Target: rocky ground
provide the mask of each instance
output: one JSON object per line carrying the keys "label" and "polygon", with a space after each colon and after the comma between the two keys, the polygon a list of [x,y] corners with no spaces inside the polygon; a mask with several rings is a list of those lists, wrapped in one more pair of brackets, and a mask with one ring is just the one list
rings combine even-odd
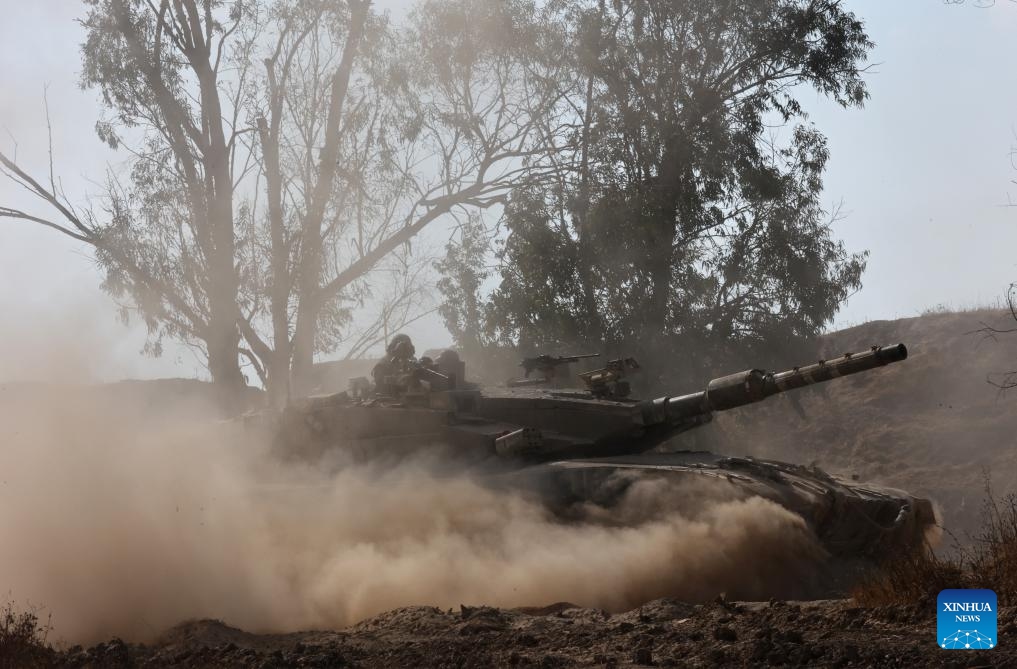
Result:
{"label": "rocky ground", "polygon": [[721,600],[701,606],[669,600],[658,600],[621,615],[560,604],[541,609],[511,610],[465,606],[453,611],[419,606],[394,610],[341,631],[264,635],[248,633],[215,621],[193,621],[176,626],[151,645],[129,645],[115,639],[86,649],[75,647],[49,657],[46,664],[75,667],[619,667],[650,666],[677,667],[770,666],[847,667],[1017,667],[1017,644],[1007,643],[1008,636],[1017,639],[1017,610],[1003,608],[998,619],[1002,646],[991,651],[945,651],[935,646],[935,603],[931,600],[908,607],[863,609],[846,600],[808,602],[732,603]]}

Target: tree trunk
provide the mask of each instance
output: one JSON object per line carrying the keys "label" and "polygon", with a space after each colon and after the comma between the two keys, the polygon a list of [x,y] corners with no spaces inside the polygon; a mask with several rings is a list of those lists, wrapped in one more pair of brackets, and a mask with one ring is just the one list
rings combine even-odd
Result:
{"label": "tree trunk", "polygon": [[320,296],[320,288],[322,273],[322,224],[335,181],[338,165],[341,121],[354,62],[365,30],[370,0],[350,2],[351,18],[342,58],[332,79],[329,104],[325,128],[325,144],[320,153],[318,180],[312,193],[302,226],[300,265],[298,269],[298,293],[299,301],[292,349],[293,359],[292,391],[299,395],[307,394],[312,380],[314,348],[319,318],[323,302]]}
{"label": "tree trunk", "polygon": [[289,306],[290,260],[284,220],[283,201],[283,188],[279,157],[279,130],[282,112],[282,95],[277,87],[273,61],[268,61],[268,78],[272,97],[271,122],[263,118],[258,118],[258,127],[264,160],[271,240],[271,271],[270,304],[273,332],[272,350],[267,353],[267,388],[270,405],[276,407],[285,407],[290,401],[290,363]]}
{"label": "tree trunk", "polygon": [[694,177],[688,173],[689,157],[688,147],[681,133],[674,132],[668,140],[656,180],[652,181],[649,196],[651,205],[650,209],[654,212],[651,231],[651,256],[650,261],[651,283],[651,314],[647,321],[654,326],[654,336],[661,346],[670,333],[671,325],[667,322],[672,295],[672,284],[673,266],[675,262],[674,252],[678,230],[678,219],[690,209],[682,204],[694,190]]}
{"label": "tree trunk", "polygon": [[651,264],[651,280],[652,284],[651,301],[651,318],[649,322],[653,324],[655,333],[663,337],[667,333],[668,327],[667,316],[671,299],[672,279],[674,256],[673,252],[676,229],[674,218],[675,211],[665,210],[661,212],[659,221],[654,225]]}
{"label": "tree trunk", "polygon": [[205,188],[208,205],[208,220],[212,229],[213,257],[209,259],[210,291],[210,308],[209,367],[215,384],[221,386],[220,395],[232,413],[241,409],[241,390],[247,385],[239,366],[238,302],[239,278],[235,262],[235,235],[232,203],[233,189],[229,150],[226,139],[216,73],[210,63],[210,46],[206,43],[192,62],[192,66],[199,79],[202,117],[208,140],[202,156],[205,173]]}
{"label": "tree trunk", "polygon": [[594,283],[593,266],[597,261],[592,245],[589,215],[591,203],[589,164],[590,136],[592,120],[594,80],[592,76],[587,79],[586,106],[583,121],[579,196],[575,214],[578,250],[578,270],[583,296],[583,303],[586,314],[587,337],[590,344],[602,345],[605,333],[597,302]]}
{"label": "tree trunk", "polygon": [[290,399],[290,361],[288,344],[285,344],[282,350],[273,350],[267,372],[267,385],[266,389],[270,405],[277,408],[288,406]]}
{"label": "tree trunk", "polygon": [[[239,337],[233,315],[235,306],[231,304],[228,308],[228,316],[213,319],[209,327],[209,334],[207,339],[208,365],[213,382],[216,387],[216,394],[222,410],[228,415],[235,415],[243,409],[242,392],[247,385],[240,368],[238,349]],[[219,311],[227,311],[220,307]]]}
{"label": "tree trunk", "polygon": [[[312,390],[314,341],[317,323],[318,309],[311,309],[310,305],[306,308],[304,320],[298,319],[293,339],[292,376],[292,392],[298,396],[306,395]],[[305,308],[302,300],[301,309]]]}

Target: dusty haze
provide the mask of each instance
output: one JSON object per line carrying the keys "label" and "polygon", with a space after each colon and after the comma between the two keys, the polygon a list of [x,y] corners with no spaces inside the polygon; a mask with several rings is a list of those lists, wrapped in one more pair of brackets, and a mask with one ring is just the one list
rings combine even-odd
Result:
{"label": "dusty haze", "polygon": [[597,522],[569,525],[553,522],[541,507],[518,496],[495,493],[461,476],[436,478],[411,462],[386,472],[348,467],[331,476],[309,466],[283,465],[266,456],[257,436],[216,421],[178,391],[141,392],[141,386],[6,385],[0,389],[0,538],[0,569],[6,594],[19,606],[36,605],[51,613],[57,636],[68,642],[86,642],[116,635],[131,639],[148,639],[186,618],[214,617],[256,632],[340,627],[393,607],[416,604],[542,605],[562,601],[619,610],[665,595],[694,599],[711,598],[722,592],[741,597],[763,597],[792,584],[819,553],[799,517],[761,499],[727,500],[709,509],[678,514],[674,507],[687,503],[689,492],[669,493],[654,482],[634,487],[617,512],[590,514]]}

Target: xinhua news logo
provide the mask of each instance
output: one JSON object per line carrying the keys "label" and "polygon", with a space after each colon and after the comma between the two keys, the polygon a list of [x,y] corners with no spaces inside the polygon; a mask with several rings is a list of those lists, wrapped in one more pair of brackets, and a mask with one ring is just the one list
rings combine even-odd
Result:
{"label": "xinhua news logo", "polygon": [[937,642],[941,649],[960,650],[993,649],[997,644],[997,596],[991,589],[948,589],[940,592],[937,601]]}

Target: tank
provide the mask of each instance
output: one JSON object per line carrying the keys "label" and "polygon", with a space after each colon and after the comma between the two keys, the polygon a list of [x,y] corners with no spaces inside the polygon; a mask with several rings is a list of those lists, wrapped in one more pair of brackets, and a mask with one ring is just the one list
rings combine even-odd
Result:
{"label": "tank", "polygon": [[453,350],[435,357],[415,358],[412,343],[406,335],[397,335],[369,378],[352,379],[349,391],[299,400],[281,414],[276,446],[289,456],[331,459],[338,462],[395,461],[424,454],[431,459],[475,472],[479,480],[536,495],[564,518],[578,505],[591,503],[608,507],[635,481],[645,477],[665,478],[669,485],[692,487],[693,480],[711,480],[745,494],[765,497],[800,515],[831,555],[876,558],[924,545],[925,533],[936,524],[932,503],[904,492],[831,476],[818,467],[681,449],[681,433],[710,423],[715,413],[757,403],[775,395],[906,360],[905,345],[881,346],[777,373],[753,369],[716,378],[697,391],[645,400],[630,397],[629,375],[640,367],[633,358],[608,361],[603,367],[578,375],[582,388],[562,387],[574,381],[565,371],[570,363],[594,354],[555,357],[544,355],[522,361],[526,376],[499,387],[480,387],[467,381],[466,365]]}

